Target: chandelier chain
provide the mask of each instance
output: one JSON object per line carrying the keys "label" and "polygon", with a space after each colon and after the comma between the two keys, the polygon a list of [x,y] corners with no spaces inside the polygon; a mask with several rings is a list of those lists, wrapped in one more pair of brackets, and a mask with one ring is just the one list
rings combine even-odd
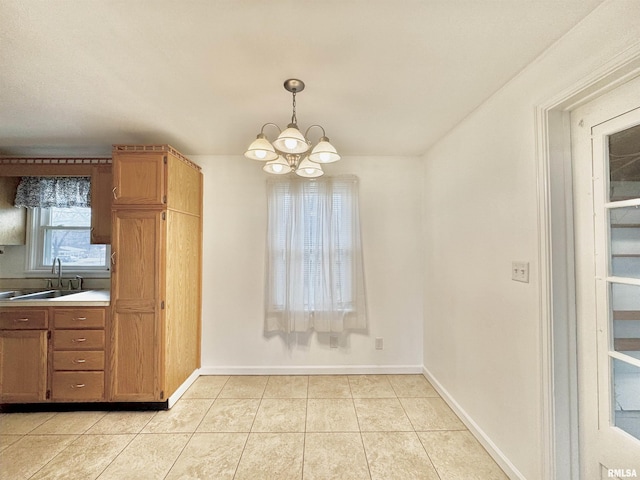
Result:
{"label": "chandelier chain", "polygon": [[296,92],[294,89],[292,93],[293,97],[293,110],[292,119],[291,123],[297,125],[296,108]]}

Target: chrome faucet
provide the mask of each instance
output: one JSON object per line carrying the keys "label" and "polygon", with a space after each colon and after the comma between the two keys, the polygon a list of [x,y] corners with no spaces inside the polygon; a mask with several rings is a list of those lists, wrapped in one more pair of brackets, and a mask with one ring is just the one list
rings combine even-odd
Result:
{"label": "chrome faucet", "polygon": [[61,260],[57,257],[56,257],[53,262],[51,273],[54,274],[56,273],[56,261],[58,265],[57,278],[57,288],[60,289],[62,288],[62,271]]}

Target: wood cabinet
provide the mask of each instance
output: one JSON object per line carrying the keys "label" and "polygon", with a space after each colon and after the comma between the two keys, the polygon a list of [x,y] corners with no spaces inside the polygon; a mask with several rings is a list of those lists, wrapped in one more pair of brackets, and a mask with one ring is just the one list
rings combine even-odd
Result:
{"label": "wood cabinet", "polygon": [[106,309],[97,307],[77,307],[73,308],[57,308],[53,309],[52,362],[52,375],[51,400],[56,401],[75,402],[80,401],[100,401],[105,400],[105,339]]}
{"label": "wood cabinet", "polygon": [[0,225],[3,225],[0,229],[0,245],[21,245],[25,244],[26,236],[26,208],[15,208],[14,204],[17,187],[20,177],[0,177]]}
{"label": "wood cabinet", "polygon": [[108,326],[108,307],[57,307],[24,308],[2,307],[0,311],[0,403],[66,402],[93,402],[106,400],[106,373],[109,369],[106,363],[105,349]]}
{"label": "wood cabinet", "polygon": [[162,401],[169,397],[200,365],[202,178],[199,167],[169,146],[131,146],[115,145],[113,153],[114,194],[112,220],[112,257],[110,347],[108,352],[110,369],[109,380],[110,401]]}
{"label": "wood cabinet", "polygon": [[122,146],[116,146],[113,155],[118,157],[113,169],[113,206],[130,205],[134,206],[155,205],[161,205],[165,202],[166,180],[166,169],[167,153],[161,149],[150,149]]}
{"label": "wood cabinet", "polygon": [[115,210],[114,215],[112,252],[113,256],[111,301],[112,307],[111,338],[111,395],[113,400],[140,401],[156,400],[160,395],[160,324],[162,263],[163,227],[162,212],[154,210]]}
{"label": "wood cabinet", "polygon": [[48,313],[46,309],[9,309],[0,312],[0,402],[41,402],[47,400],[48,319]]}
{"label": "wood cabinet", "polygon": [[112,192],[112,172],[111,165],[97,165],[92,167],[91,182],[91,231],[90,242],[93,244],[111,244],[111,205],[113,193]]}

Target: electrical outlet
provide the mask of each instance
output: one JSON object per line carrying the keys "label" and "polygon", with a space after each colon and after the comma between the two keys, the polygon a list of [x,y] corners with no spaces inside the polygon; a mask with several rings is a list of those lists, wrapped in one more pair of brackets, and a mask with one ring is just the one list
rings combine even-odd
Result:
{"label": "electrical outlet", "polygon": [[382,350],[383,348],[383,338],[381,337],[377,337],[375,340],[375,348],[378,350]]}
{"label": "electrical outlet", "polygon": [[330,338],[330,348],[338,348],[338,337],[335,335],[331,335]]}
{"label": "electrical outlet", "polygon": [[521,282],[525,283],[529,283],[529,262],[521,262],[513,261],[512,264],[512,280]]}

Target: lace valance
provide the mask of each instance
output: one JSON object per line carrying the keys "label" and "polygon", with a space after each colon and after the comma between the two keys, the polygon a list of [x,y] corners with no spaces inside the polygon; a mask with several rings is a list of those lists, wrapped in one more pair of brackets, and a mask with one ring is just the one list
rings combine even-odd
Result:
{"label": "lace valance", "polygon": [[76,207],[90,207],[91,203],[90,194],[90,189],[91,181],[90,177],[22,177],[17,189],[15,200],[15,207],[36,208],[34,207],[46,208],[57,207],[61,208]]}

